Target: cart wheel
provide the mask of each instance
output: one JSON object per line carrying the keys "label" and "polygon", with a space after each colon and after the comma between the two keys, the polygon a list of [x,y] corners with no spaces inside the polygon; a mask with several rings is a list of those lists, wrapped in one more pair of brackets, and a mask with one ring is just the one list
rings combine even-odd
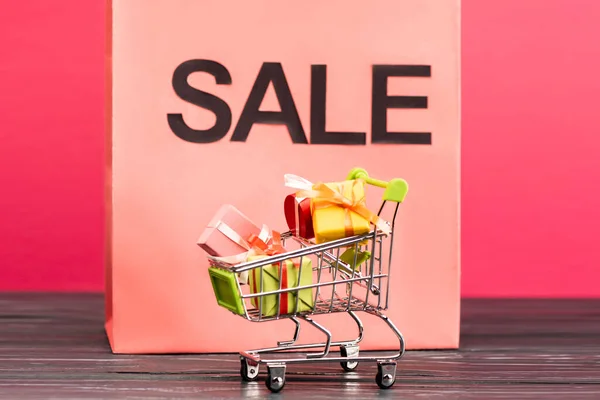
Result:
{"label": "cart wheel", "polygon": [[258,379],[259,369],[259,365],[247,359],[242,357],[241,362],[240,374],[243,380],[249,382],[255,381]]}
{"label": "cart wheel", "polygon": [[267,378],[265,382],[266,385],[269,390],[274,393],[280,392],[285,386],[285,365],[267,365]]}
{"label": "cart wheel", "polygon": [[[359,346],[340,346],[340,353],[341,357],[345,358],[352,357],[357,357],[359,352]],[[354,371],[358,367],[359,361],[343,361],[339,363],[344,370],[344,371],[349,372]]]}
{"label": "cart wheel", "polygon": [[378,386],[382,389],[388,389],[394,385],[396,377],[396,362],[383,362],[378,364],[378,371],[376,377],[376,382]]}

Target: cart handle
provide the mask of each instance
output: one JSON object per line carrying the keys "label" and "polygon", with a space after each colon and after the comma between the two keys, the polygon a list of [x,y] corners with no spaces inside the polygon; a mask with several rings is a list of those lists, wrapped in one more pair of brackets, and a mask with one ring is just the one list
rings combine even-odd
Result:
{"label": "cart handle", "polygon": [[365,169],[356,167],[352,169],[348,175],[346,180],[363,179],[368,184],[379,187],[384,188],[383,201],[393,201],[399,203],[403,202],[408,191],[408,184],[404,179],[398,178],[392,179],[388,182],[369,177],[368,173]]}

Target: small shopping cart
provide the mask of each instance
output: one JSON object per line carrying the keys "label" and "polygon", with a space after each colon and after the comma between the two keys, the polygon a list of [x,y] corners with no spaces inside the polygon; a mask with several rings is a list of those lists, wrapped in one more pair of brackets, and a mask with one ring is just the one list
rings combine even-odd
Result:
{"label": "small shopping cart", "polygon": [[[273,392],[280,392],[285,384],[286,364],[309,362],[339,362],[344,371],[353,371],[361,361],[377,362],[376,384],[383,389],[391,388],[396,378],[396,362],[404,355],[405,343],[401,333],[390,319],[382,313],[388,308],[394,225],[399,205],[405,198],[408,188],[407,183],[402,179],[393,179],[387,182],[371,178],[364,169],[356,168],[349,173],[348,180],[361,179],[366,183],[383,189],[383,200],[377,216],[381,216],[387,202],[394,204],[393,217],[389,219],[391,231],[387,232],[374,228],[368,233],[317,244],[296,235],[291,231],[282,234],[281,239],[286,249],[285,253],[251,259],[234,266],[210,259],[209,272],[217,300],[220,305],[250,321],[261,322],[289,319],[296,325],[292,340],[278,342],[276,347],[244,351],[240,352],[241,376],[244,381],[256,381],[258,377],[260,364],[266,364],[267,371],[266,386]],[[364,312],[382,319],[399,339],[398,350],[383,356],[359,356],[359,344],[363,338],[363,324],[356,312]],[[333,340],[331,332],[313,319],[313,315],[347,313],[358,326],[358,336],[348,340]],[[324,333],[326,340],[319,343],[297,344],[302,320]],[[239,278],[245,274],[250,277],[247,285]],[[332,348],[340,349],[332,356]]]}

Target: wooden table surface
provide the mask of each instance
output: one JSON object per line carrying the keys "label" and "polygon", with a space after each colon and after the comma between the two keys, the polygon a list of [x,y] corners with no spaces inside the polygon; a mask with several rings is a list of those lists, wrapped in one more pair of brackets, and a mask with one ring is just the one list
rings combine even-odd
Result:
{"label": "wooden table surface", "polygon": [[243,383],[239,376],[239,360],[236,355],[131,356],[111,354],[103,328],[103,301],[101,296],[86,294],[0,294],[0,398],[17,399],[191,398],[231,399],[235,398],[328,399],[338,398],[349,399],[387,398],[404,399],[600,399],[600,300],[463,300],[462,339],[460,351],[409,351],[399,363],[396,383],[390,390],[380,391],[374,381],[375,363],[361,364],[356,372],[343,374],[339,364],[294,365],[286,374],[287,386],[278,394],[270,394],[264,384],[264,373],[259,382]]}

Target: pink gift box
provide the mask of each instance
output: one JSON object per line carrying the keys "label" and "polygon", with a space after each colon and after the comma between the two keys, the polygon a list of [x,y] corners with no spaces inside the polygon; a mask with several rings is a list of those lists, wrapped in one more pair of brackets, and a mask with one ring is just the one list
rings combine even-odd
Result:
{"label": "pink gift box", "polygon": [[241,241],[247,241],[252,234],[259,236],[261,229],[257,226],[245,215],[232,205],[227,204],[220,207],[199,238],[197,244],[211,256],[222,257],[236,255],[248,250],[243,246]]}

